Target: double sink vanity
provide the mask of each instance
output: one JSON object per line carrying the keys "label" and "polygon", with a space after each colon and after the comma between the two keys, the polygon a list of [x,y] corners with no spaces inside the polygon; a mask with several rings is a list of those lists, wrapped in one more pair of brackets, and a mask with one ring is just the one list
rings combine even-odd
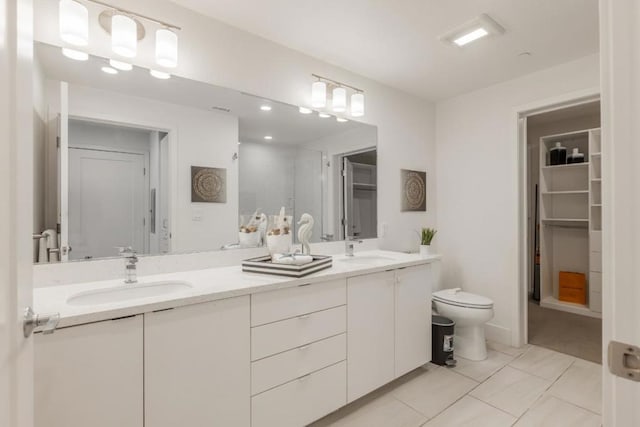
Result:
{"label": "double sink vanity", "polygon": [[36,312],[60,312],[58,327],[53,334],[37,333],[35,339],[36,411],[34,425],[52,427],[153,427],[182,425],[303,427],[430,361],[432,265],[439,257],[422,258],[417,255],[375,250],[356,253],[355,257],[334,256],[332,268],[298,279],[241,272],[239,266],[139,277],[139,283],[125,284],[118,280],[36,288],[34,298]]}

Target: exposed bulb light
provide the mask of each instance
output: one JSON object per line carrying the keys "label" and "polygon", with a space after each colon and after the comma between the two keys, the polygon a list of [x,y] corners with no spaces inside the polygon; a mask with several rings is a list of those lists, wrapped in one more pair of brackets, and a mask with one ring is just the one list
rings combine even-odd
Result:
{"label": "exposed bulb light", "polygon": [[265,138],[263,139],[268,140],[272,140],[273,138],[272,136],[268,135],[263,137]]}
{"label": "exposed bulb light", "polygon": [[88,60],[89,56],[86,52],[84,52],[72,49],[66,48],[62,48],[62,54],[67,58],[79,61],[84,61]]}
{"label": "exposed bulb light", "polygon": [[308,108],[304,107],[299,107],[299,113],[307,115],[312,113],[312,110]]}
{"label": "exposed bulb light", "polygon": [[136,56],[137,50],[137,24],[133,19],[127,16],[117,14],[112,16],[111,31],[111,43],[113,52],[123,57],[132,58]]}
{"label": "exposed bulb light", "polygon": [[265,111],[271,111],[272,109],[273,108],[269,105],[264,104],[266,105],[260,105],[260,110]]}
{"label": "exposed bulb light", "polygon": [[332,107],[334,112],[342,112],[346,111],[347,100],[346,93],[346,89],[341,87],[337,87],[333,89]]}
{"label": "exposed bulb light", "polygon": [[324,108],[326,105],[326,83],[321,81],[317,81],[312,84],[312,88],[311,103],[314,108]]}
{"label": "exposed bulb light", "polygon": [[321,118],[327,118],[331,117],[330,115],[326,113],[321,112],[317,115]]}
{"label": "exposed bulb light", "polygon": [[454,43],[459,46],[463,46],[467,44],[477,40],[488,35],[490,33],[483,28],[478,28],[459,37],[453,40]]}
{"label": "exposed bulb light", "polygon": [[162,66],[162,67],[173,68],[177,66],[178,58],[178,37],[176,33],[168,29],[164,28],[156,31],[156,63]]}
{"label": "exposed bulb light", "polygon": [[348,120],[344,118],[340,117],[336,117],[336,121],[340,123],[348,122]]}
{"label": "exposed bulb light", "polygon": [[88,10],[84,5],[72,0],[60,0],[59,5],[59,28],[60,38],[67,43],[78,46],[87,46],[89,38],[89,29]]}
{"label": "exposed bulb light", "polygon": [[351,99],[351,115],[354,117],[360,117],[364,116],[364,93],[359,92],[352,94]]}
{"label": "exposed bulb light", "polygon": [[118,74],[118,70],[117,70],[114,68],[107,66],[103,66],[101,69],[104,73],[113,75]]}
{"label": "exposed bulb light", "polygon": [[151,69],[153,70],[150,70],[150,75],[156,78],[164,80],[169,79],[171,76],[172,75],[166,72],[155,70]]}
{"label": "exposed bulb light", "polygon": [[115,69],[123,71],[129,71],[133,69],[133,65],[129,63],[124,62],[112,59],[110,59],[109,62],[110,66],[114,68]]}

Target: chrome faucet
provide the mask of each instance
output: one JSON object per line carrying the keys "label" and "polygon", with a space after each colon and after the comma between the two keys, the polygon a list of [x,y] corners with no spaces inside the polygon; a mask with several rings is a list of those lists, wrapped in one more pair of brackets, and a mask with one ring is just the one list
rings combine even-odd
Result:
{"label": "chrome faucet", "polygon": [[130,247],[119,247],[119,253],[122,257],[126,259],[125,272],[125,278],[124,283],[128,284],[132,284],[137,283],[137,274],[136,265],[138,261],[138,258],[135,251]]}
{"label": "chrome faucet", "polygon": [[349,236],[347,236],[345,240],[345,255],[351,257],[355,256],[354,255],[354,249],[355,243],[362,243],[363,241],[353,237]]}

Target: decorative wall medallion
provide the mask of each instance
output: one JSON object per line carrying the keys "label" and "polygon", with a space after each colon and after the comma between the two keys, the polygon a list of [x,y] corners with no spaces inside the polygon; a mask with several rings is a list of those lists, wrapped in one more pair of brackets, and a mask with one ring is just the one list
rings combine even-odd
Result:
{"label": "decorative wall medallion", "polygon": [[426,172],[401,169],[402,183],[402,211],[426,211]]}
{"label": "decorative wall medallion", "polygon": [[226,169],[205,167],[191,166],[191,202],[196,203],[200,202],[207,203],[226,203]]}

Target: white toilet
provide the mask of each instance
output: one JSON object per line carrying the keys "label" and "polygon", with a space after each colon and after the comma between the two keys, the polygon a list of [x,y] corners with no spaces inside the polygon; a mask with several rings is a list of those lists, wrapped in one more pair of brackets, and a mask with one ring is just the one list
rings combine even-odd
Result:
{"label": "white toilet", "polygon": [[436,311],[443,316],[449,318],[455,322],[454,337],[454,354],[469,360],[479,361],[487,358],[487,353],[485,337],[485,323],[494,317],[493,300],[486,297],[464,292],[459,288],[441,290],[433,293],[432,298]]}

